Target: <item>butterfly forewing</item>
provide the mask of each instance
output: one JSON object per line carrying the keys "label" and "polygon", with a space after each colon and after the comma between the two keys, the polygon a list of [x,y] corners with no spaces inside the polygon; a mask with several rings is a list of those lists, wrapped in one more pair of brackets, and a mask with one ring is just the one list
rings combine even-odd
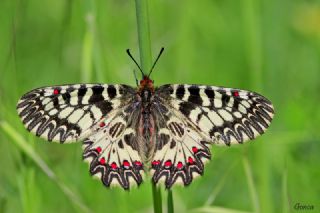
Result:
{"label": "butterfly forewing", "polygon": [[102,119],[106,115],[114,109],[118,108],[127,103],[126,96],[133,92],[133,88],[123,85],[88,84],[77,84],[73,85],[69,85],[39,88],[31,91],[23,96],[19,101],[17,107],[18,112],[26,128],[38,136],[50,141],[67,142],[71,142],[80,140],[92,134],[92,127]]}
{"label": "butterfly forewing", "polygon": [[199,85],[165,85],[158,88],[158,93],[162,100],[173,110],[180,112],[185,118],[196,126],[199,132],[207,137],[212,139],[214,143],[219,144],[222,142],[227,145],[234,143],[242,143],[246,141],[251,140],[264,133],[269,126],[274,114],[272,103],[264,97],[256,93],[248,91],[236,89]]}

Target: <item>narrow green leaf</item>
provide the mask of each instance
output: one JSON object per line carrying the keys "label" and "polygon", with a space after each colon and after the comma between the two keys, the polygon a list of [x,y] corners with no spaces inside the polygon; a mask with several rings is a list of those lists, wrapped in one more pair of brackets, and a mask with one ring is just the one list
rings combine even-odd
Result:
{"label": "narrow green leaf", "polygon": [[76,207],[80,208],[82,212],[91,212],[90,210],[73,191],[68,187],[61,181],[58,178],[45,162],[36,152],[22,136],[22,135],[18,133],[19,132],[15,130],[15,128],[5,121],[1,121],[0,124],[0,128],[11,138],[13,143],[31,159],[32,159],[37,166],[52,180],[53,180]]}
{"label": "narrow green leaf", "polygon": [[168,191],[167,203],[168,213],[174,213],[173,198],[172,194],[172,190],[170,188]]}
{"label": "narrow green leaf", "polygon": [[257,191],[254,183],[253,176],[250,164],[249,164],[248,160],[244,155],[243,159],[243,163],[246,176],[249,189],[250,195],[253,205],[254,212],[260,212],[260,205],[259,203]]}

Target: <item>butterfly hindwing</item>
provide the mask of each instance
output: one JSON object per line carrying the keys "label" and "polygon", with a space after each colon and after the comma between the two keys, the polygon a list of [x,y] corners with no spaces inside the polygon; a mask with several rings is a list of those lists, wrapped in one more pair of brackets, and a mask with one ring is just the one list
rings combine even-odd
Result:
{"label": "butterfly hindwing", "polygon": [[91,175],[97,176],[102,181],[105,186],[120,185],[125,189],[129,189],[131,185],[135,183],[140,186],[143,178],[143,163],[139,154],[139,148],[136,129],[136,122],[131,120],[131,118],[136,111],[133,111],[129,113],[124,111],[124,109],[120,108],[101,121],[97,130],[97,131],[84,141],[83,146],[84,151],[83,154],[83,159],[89,163]]}
{"label": "butterfly hindwing", "polygon": [[159,124],[156,136],[156,146],[153,158],[151,162],[151,172],[153,175],[153,181],[156,183],[163,181],[168,189],[174,184],[177,183],[185,185],[189,185],[196,176],[203,174],[204,164],[207,160],[211,158],[209,147],[210,144],[204,140],[204,139],[195,127],[185,119],[179,117],[173,112],[168,111],[167,114],[160,115],[166,119],[163,127]]}
{"label": "butterfly hindwing", "polygon": [[18,112],[26,128],[38,136],[50,141],[57,141],[63,143],[77,141],[91,135],[93,126],[103,117],[109,113],[114,109],[118,108],[125,104],[126,96],[134,91],[134,89],[125,85],[88,84],[76,84],[70,85],[48,87],[44,87],[33,90],[22,96],[17,105]]}

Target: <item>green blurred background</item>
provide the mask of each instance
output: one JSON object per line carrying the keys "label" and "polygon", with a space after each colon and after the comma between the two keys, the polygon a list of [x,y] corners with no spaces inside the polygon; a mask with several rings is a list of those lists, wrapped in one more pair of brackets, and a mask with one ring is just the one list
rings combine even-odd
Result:
{"label": "green blurred background", "polygon": [[[153,58],[164,45],[165,51],[152,75],[157,85],[169,83],[191,83],[226,86],[257,91],[270,99],[274,104],[276,114],[270,129],[261,137],[244,145],[229,147],[212,147],[213,159],[206,167],[204,175],[185,188],[177,187],[173,189],[175,212],[195,211],[201,212],[292,212],[296,203],[314,206],[314,212],[320,211],[320,185],[319,181],[320,141],[319,125],[320,119],[320,1],[284,0],[247,0],[239,1],[227,0],[177,1],[149,1],[149,10]],[[142,186],[129,192],[118,189],[107,189],[89,175],[87,165],[81,161],[81,143],[68,145],[50,144],[28,133],[20,122],[15,109],[17,101],[22,94],[36,87],[70,83],[90,82],[135,84],[132,70],[136,68],[125,52],[128,47],[139,60],[135,6],[134,1],[73,0],[42,1],[38,0],[0,0],[0,203],[0,212],[152,212],[151,184],[147,180]],[[163,201],[167,192],[163,189]]]}

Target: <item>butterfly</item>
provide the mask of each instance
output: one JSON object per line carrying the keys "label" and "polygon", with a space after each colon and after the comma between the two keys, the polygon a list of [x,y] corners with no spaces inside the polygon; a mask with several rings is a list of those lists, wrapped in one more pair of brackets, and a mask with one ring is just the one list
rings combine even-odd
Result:
{"label": "butterfly", "polygon": [[155,87],[149,76],[163,51],[163,47],[147,76],[143,71],[127,49],[127,53],[131,57],[142,73],[142,80],[137,84],[137,88],[122,84],[75,84],[37,88],[23,95],[17,105],[17,111],[26,129],[38,136],[49,141],[64,143],[83,141],[83,159],[89,163],[90,174],[98,177],[106,187],[116,185],[128,189],[134,185],[139,185],[143,182],[145,171],[151,175],[153,184],[163,183],[167,189],[176,184],[188,185],[198,176],[204,174],[204,164],[211,159],[210,145],[223,145],[240,144],[253,139],[264,133],[271,123],[274,113],[273,105],[268,99],[254,92],[238,89],[202,85],[170,84]]}

